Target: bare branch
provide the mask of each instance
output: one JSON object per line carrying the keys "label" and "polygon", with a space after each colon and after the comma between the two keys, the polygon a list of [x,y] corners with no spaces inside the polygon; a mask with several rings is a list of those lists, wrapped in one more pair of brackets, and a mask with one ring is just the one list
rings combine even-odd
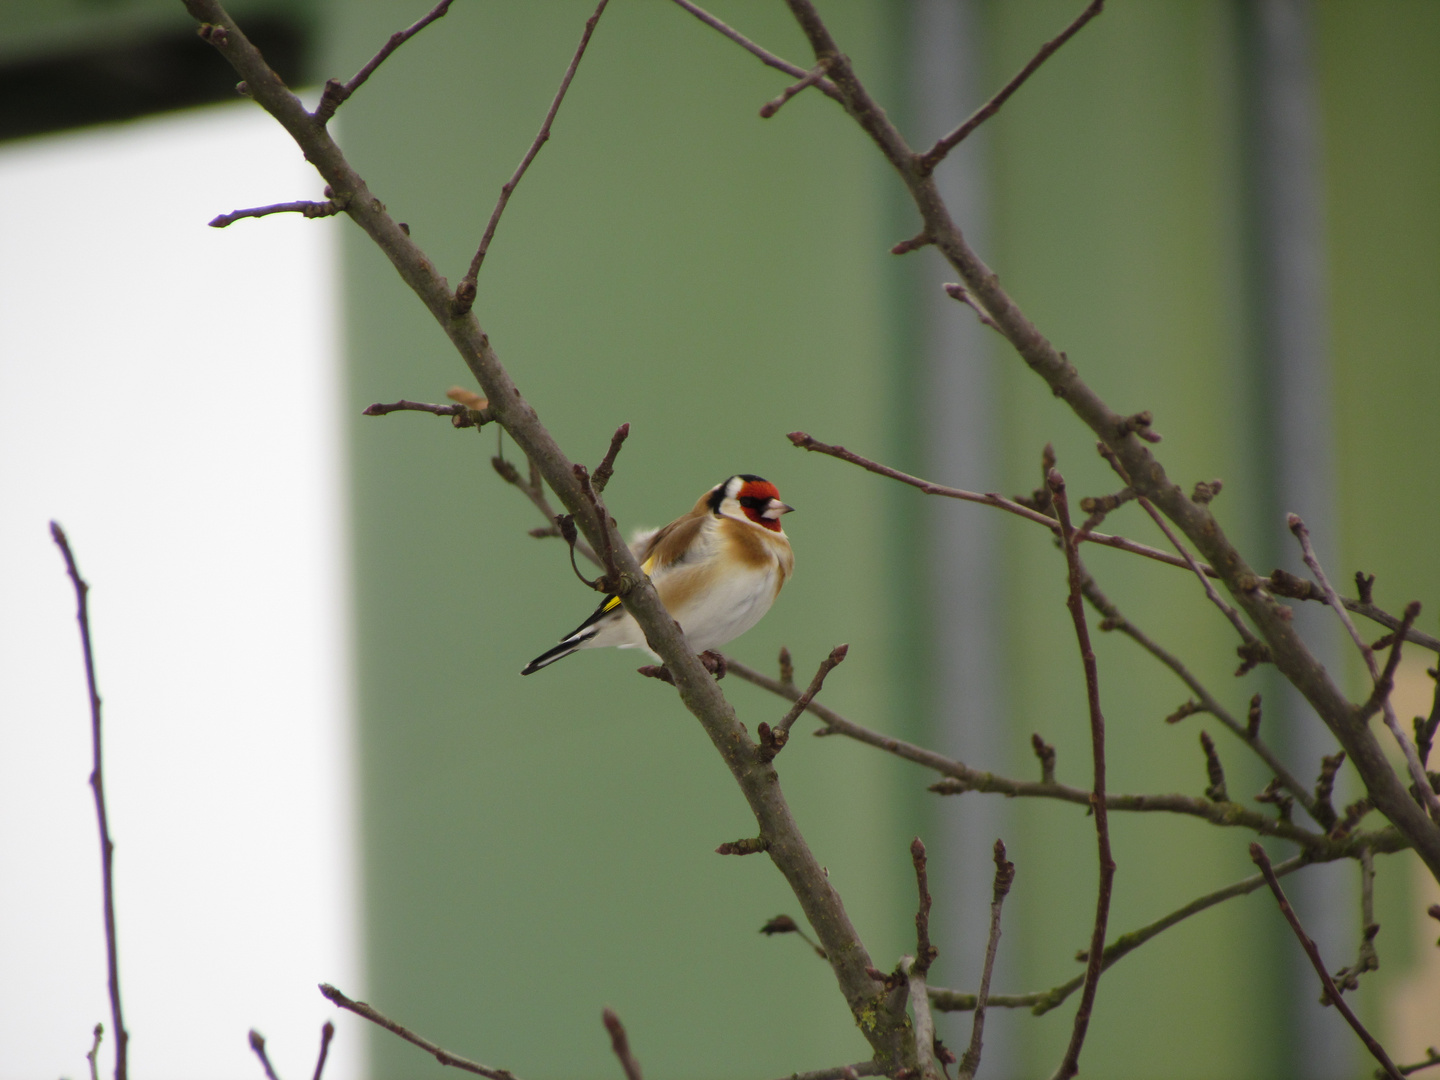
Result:
{"label": "bare branch", "polygon": [[93,1030],[93,1040],[91,1050],[86,1054],[91,1080],[98,1080],[98,1054],[104,1031],[103,1024],[97,1023]]}
{"label": "bare branch", "polygon": [[796,698],[792,707],[780,720],[777,729],[788,732],[798,717],[802,713],[821,690],[829,673],[843,661],[848,654],[848,644],[840,644],[835,647],[825,660],[821,662],[808,688]]}
{"label": "bare branch", "polygon": [[328,199],[322,202],[304,200],[272,204],[246,209],[237,210],[217,216],[207,223],[212,228],[224,228],[238,220],[246,218],[257,218],[279,213],[299,213],[308,219],[324,218],[337,215],[345,210],[345,204],[333,199]]}
{"label": "bare branch", "polygon": [[326,1021],[321,1030],[321,1043],[315,1068],[313,1073],[312,1080],[322,1080],[322,1075],[328,1056],[329,1048],[335,1033],[335,1027],[330,1021]]}
{"label": "bare branch", "polygon": [[962,141],[999,110],[1008,99],[1045,61],[1103,9],[1104,0],[1091,0],[1091,2],[1072,23],[1056,37],[1042,46],[1032,59],[996,94],[957,128],[937,141],[933,147],[918,158],[916,168],[926,176]]}
{"label": "bare branch", "polygon": [[[88,583],[81,577],[65,532],[57,522],[50,521],[51,537],[61,551],[76,596],[77,610],[76,615],[80,630],[91,718],[92,770],[89,779],[96,809],[101,850],[104,922],[107,958],[108,989],[116,1047],[114,1073],[115,1080],[128,1080],[128,1033],[124,1025],[118,967],[118,938],[114,906],[113,843],[109,827],[104,787],[102,755],[101,702],[97,684],[88,614]],[[95,1050],[99,1047],[100,1028],[97,1024]]]}
{"label": "bare branch", "polygon": [[898,969],[905,979],[913,1018],[915,1052],[917,1062],[915,1073],[923,1080],[945,1080],[934,1052],[935,1034],[924,970],[915,957],[903,956]]}
{"label": "bare branch", "polygon": [[[1440,1064],[1440,1054],[1435,1047],[1427,1047],[1426,1058],[1419,1062],[1409,1065],[1399,1067],[1400,1073],[1407,1076],[1417,1072]],[[1387,1074],[1384,1069],[1376,1069],[1377,1080],[1383,1080]]]}
{"label": "bare branch", "polygon": [[1394,1080],[1402,1080],[1402,1075],[1379,1042],[1369,1033],[1339,993],[1326,968],[1313,940],[1308,936],[1281,888],[1268,857],[1258,842],[1252,842],[1249,849],[1252,859],[1260,869],[1281,910],[1315,969],[1330,1000],[1341,1013],[1374,1057]]}
{"label": "bare branch", "polygon": [[[769,66],[799,79],[807,76],[807,70],[780,58],[744,36],[710,13],[689,0],[673,0],[677,5],[746,50]],[[844,101],[839,92],[829,80],[822,78],[817,80],[814,85],[829,97],[837,101]]]}
{"label": "bare branch", "polygon": [[1093,767],[1092,807],[1097,837],[1099,872],[1095,918],[1086,975],[1069,1045],[1055,1075],[1056,1080],[1070,1080],[1078,1071],[1078,1060],[1085,1039],[1102,968],[1103,953],[1115,867],[1110,845],[1106,787],[1105,728],[1099,693],[1098,669],[1085,618],[1082,591],[1085,574],[1080,563],[1070,519],[1064,481],[1057,470],[1050,469],[1048,483],[1062,531],[1062,545],[1067,562],[1069,589],[1067,603],[1074,625],[1085,675],[1091,732]]}
{"label": "bare branch", "polygon": [[267,1054],[265,1038],[257,1030],[251,1029],[248,1036],[249,1046],[260,1061],[264,1070],[267,1080],[279,1080]]}
{"label": "bare branch", "polygon": [[[873,461],[837,445],[824,444],[803,432],[792,432],[787,436],[795,447],[828,455],[859,466],[874,473],[893,479],[929,494],[982,504],[1006,511],[1048,528],[1058,535],[1061,529],[1056,520],[1028,507],[994,493],[981,494],[930,482]],[[1084,541],[1120,549],[1180,568],[1187,568],[1185,560],[1162,550],[1117,536],[1091,532],[1083,536]],[[1202,572],[1214,576],[1215,570],[1202,565]]]}
{"label": "bare branch", "polygon": [[430,12],[406,29],[392,34],[383,47],[346,83],[342,84],[333,78],[327,81],[321,100],[312,116],[322,124],[332,117],[340,105],[352,95],[396,49],[429,25],[446,14],[454,0],[441,0]]}
{"label": "bare branch", "polygon": [[922,978],[927,974],[930,966],[939,951],[931,944],[929,932],[929,920],[932,898],[928,888],[927,854],[925,846],[917,836],[912,842],[910,850],[918,887],[918,905],[915,921],[917,937],[917,947],[915,959],[915,971]]}
{"label": "bare branch", "polygon": [[[1302,549],[1302,557],[1315,576],[1330,605],[1336,612],[1359,650],[1374,684],[1374,692],[1380,703],[1385,723],[1404,755],[1411,778],[1433,822],[1440,824],[1440,798],[1432,788],[1414,744],[1399,725],[1390,698],[1389,687],[1385,686],[1375,660],[1373,651],[1360,636],[1346,609],[1325,575],[1311,544],[1308,529],[1298,515],[1290,514],[1287,520]],[[1407,606],[1407,617],[1402,624],[1406,630],[1419,614],[1419,604]],[[1374,713],[1373,709],[1361,709],[1358,719],[1362,722]],[[1398,665],[1398,651],[1400,642],[1397,638],[1392,657]]]}
{"label": "bare branch", "polygon": [[500,219],[515,189],[544,144],[549,140],[552,125],[590,41],[596,26],[609,0],[599,0],[597,7],[586,23],[578,46],[562,78],[561,83],[537,134],[512,177],[504,184],[487,224],[479,246],[465,276],[456,288],[454,309],[456,315],[463,315],[469,312],[475,298],[479,271],[487,253]]}
{"label": "bare branch", "polygon": [[363,416],[379,417],[402,411],[422,412],[441,417],[451,417],[453,426],[458,428],[473,427],[477,428],[493,421],[494,418],[486,407],[477,409],[462,403],[447,405],[438,405],[402,399],[392,403],[373,403],[361,412]]}
{"label": "bare branch", "polygon": [[1411,842],[1433,876],[1440,880],[1440,829],[1414,801],[1389,765],[1375,735],[1355,718],[1355,710],[1291,624],[1291,609],[1277,601],[1224,532],[1206,503],[1193,501],[1175,484],[1126,416],[1116,412],[1081,377],[1075,365],[1027,317],[1000,284],[998,277],[975,253],[952,218],[933,175],[925,175],[915,168],[915,154],[855,73],[851,63],[817,13],[811,0],[787,0],[787,4],[810,43],[816,60],[830,59],[830,78],[842,95],[846,110],[876,144],[910,194],[924,230],[1023,361],[1121,460],[1137,489],[1175,523],[1222,580],[1268,646],[1277,667],[1313,707],[1349,754],[1377,807]]}
{"label": "bare branch", "polygon": [[642,1080],[641,1069],[629,1046],[627,1034],[618,1016],[607,1007],[602,1013],[602,1020],[612,1039],[612,1048],[621,1065],[627,1080]]}
{"label": "bare branch", "polygon": [[[1375,921],[1374,906],[1374,885],[1375,873],[1372,853],[1362,852],[1359,858],[1361,881],[1361,931],[1357,959],[1353,965],[1341,969],[1332,976],[1339,992],[1358,989],[1360,976],[1369,971],[1379,970],[1379,961],[1374,942],[1381,926]],[[1321,1003],[1328,1006],[1329,1000],[1325,999]]]}
{"label": "bare branch", "polygon": [[338,1007],[370,1021],[429,1053],[442,1065],[455,1067],[464,1071],[494,1080],[516,1080],[513,1073],[506,1070],[489,1067],[451,1053],[384,1015],[366,1003],[352,1000],[330,984],[320,984],[320,993]]}
{"label": "bare branch", "polygon": [[[1312,832],[1285,820],[1275,820],[1235,803],[1217,804],[1206,799],[1177,794],[1106,794],[1107,809],[1123,812],[1167,812],[1196,817],[1222,827],[1239,827],[1295,842],[1305,848],[1311,860],[1320,861],[1353,856],[1363,847],[1390,853],[1409,846],[1393,829],[1334,838]],[[1039,782],[1015,780],[971,767],[937,753],[860,725],[813,700],[806,709],[826,725],[815,734],[842,735],[923,766],[948,778],[931,785],[931,792],[948,795],[975,792],[1052,799],[1090,807],[1093,792],[1045,780]],[[728,656],[727,665],[731,674],[793,701],[799,692]]]}
{"label": "bare branch", "polygon": [[779,95],[762,106],[758,115],[765,120],[774,116],[786,102],[807,88],[814,85],[822,79],[828,69],[828,63],[822,62],[813,67],[802,79],[788,87]]}
{"label": "bare branch", "polygon": [[[1162,932],[1196,914],[1227,900],[1253,892],[1265,886],[1264,875],[1257,874],[1226,887],[1201,896],[1151,923],[1119,936],[1103,951],[1102,966],[1106,969]],[[1036,1015],[1041,1015],[1060,1005],[1084,983],[1084,973],[1045,991],[1016,995],[987,995],[986,1000],[987,1007],[1028,1008]],[[976,1008],[978,996],[947,989],[930,987],[932,1005],[943,1011],[968,1011]],[[1277,877],[1286,875],[1310,863],[1308,856],[1299,855],[1274,867]]]}
{"label": "bare branch", "polygon": [[793,1073],[778,1080],[849,1080],[853,1078],[876,1076],[880,1075],[880,1067],[873,1061],[866,1061],[850,1065],[840,1066],[803,1073]]}
{"label": "bare branch", "polygon": [[603,492],[614,472],[614,463],[619,452],[630,431],[630,426],[628,422],[621,425],[613,435],[607,452],[592,476],[592,483],[594,490],[598,494]]}
{"label": "bare branch", "polygon": [[976,1000],[971,1041],[959,1064],[958,1073],[960,1080],[973,1080],[981,1059],[984,1020],[991,979],[998,946],[1002,904],[1014,880],[1015,865],[1007,860],[1005,845],[997,838],[994,848],[995,873],[992,892],[991,919],[980,985]]}
{"label": "bare branch", "polygon": [[1241,724],[1188,669],[1180,660],[1151,639],[1126,619],[1090,577],[1083,588],[1086,600],[1104,617],[1099,628],[1124,633],[1172,671],[1197,697],[1202,708],[1217,718],[1224,726],[1241,739],[1262,759],[1284,786],[1318,823],[1314,800],[1306,786],[1290,773],[1278,756],[1260,737],[1258,727],[1258,701],[1252,699],[1251,711],[1245,724]]}
{"label": "bare branch", "polygon": [[794,933],[809,945],[821,960],[828,959],[824,950],[806,934],[800,926],[790,916],[782,914],[771,919],[761,928],[760,932],[768,937],[779,934]]}

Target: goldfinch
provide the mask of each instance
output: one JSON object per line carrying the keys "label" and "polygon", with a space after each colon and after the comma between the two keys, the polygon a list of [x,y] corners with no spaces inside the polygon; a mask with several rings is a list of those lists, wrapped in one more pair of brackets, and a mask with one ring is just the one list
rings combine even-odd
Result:
{"label": "goldfinch", "polygon": [[[794,509],[781,501],[774,485],[756,475],[735,474],[703,495],[691,511],[663,528],[637,536],[631,546],[663,604],[684,631],[688,646],[698,654],[727,643],[755,625],[768,610],[793,569],[793,553],[779,518]],[[643,630],[612,594],[572,633],[522,668],[521,675],[531,674],[579,650],[596,647],[646,648]]]}

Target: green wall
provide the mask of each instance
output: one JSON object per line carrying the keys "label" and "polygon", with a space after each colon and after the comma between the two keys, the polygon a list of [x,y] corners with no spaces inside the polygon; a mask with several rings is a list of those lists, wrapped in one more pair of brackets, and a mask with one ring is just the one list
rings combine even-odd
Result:
{"label": "green wall", "polygon": [[[698,726],[667,687],[635,676],[636,654],[591,651],[524,680],[517,670],[587,615],[596,599],[573,579],[561,543],[528,538],[539,516],[489,468],[498,441],[409,415],[352,425],[366,940],[370,1000],[449,1047],[530,1077],[612,1074],[615,1067],[598,1015],[605,1004],[620,1012],[648,1073],[673,1076],[772,1075],[866,1057],[827,968],[794,939],[765,940],[758,927],[797,906],[768,860],[716,857],[716,844],[754,833],[753,818]],[[805,95],[768,123],[755,114],[786,82],[670,4],[614,3],[603,18],[549,142],[509,207],[481,277],[477,314],[521,388],[570,454],[595,465],[619,422],[632,428],[607,498],[623,529],[665,523],[734,471],[772,478],[798,512],[788,519],[798,573],[763,624],[731,647],[735,656],[771,671],[783,642],[804,676],[839,641],[853,649],[825,692],[832,704],[892,730],[906,721],[887,710],[887,534],[880,482],[792,448],[783,435],[798,428],[853,445],[880,447],[889,410],[881,283],[886,264],[881,167],[850,123],[818,95]],[[370,183],[453,281],[462,274],[499,190],[535,133],[591,6],[560,3],[461,6],[396,55],[340,115],[342,141]],[[890,965],[910,935],[907,805],[920,791],[890,760],[852,745],[800,737],[779,762],[790,803],[880,963]],[[346,321],[353,407],[400,396],[434,400],[466,375],[432,321],[359,234],[347,234]],[[346,4],[329,67],[347,72],[413,12],[404,4]],[[747,32],[800,57],[798,34],[779,8],[747,5],[732,13]],[[865,63],[878,41],[879,4],[839,4],[834,21]],[[412,1075],[431,1067],[412,1049],[383,1034],[372,1041],[376,1077]],[[780,702],[732,679],[724,685],[749,728],[783,714]]]}

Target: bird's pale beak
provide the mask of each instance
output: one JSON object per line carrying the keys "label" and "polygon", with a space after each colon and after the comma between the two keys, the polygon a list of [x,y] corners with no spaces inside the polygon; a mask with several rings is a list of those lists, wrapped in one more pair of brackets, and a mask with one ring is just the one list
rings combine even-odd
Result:
{"label": "bird's pale beak", "polygon": [[785,513],[792,512],[794,508],[776,499],[771,499],[763,516],[772,520],[776,520]]}

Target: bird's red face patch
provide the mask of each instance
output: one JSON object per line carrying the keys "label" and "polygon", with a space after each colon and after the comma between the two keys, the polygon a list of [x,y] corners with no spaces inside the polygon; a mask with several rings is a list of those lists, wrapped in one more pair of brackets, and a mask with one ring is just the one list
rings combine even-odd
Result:
{"label": "bird's red face patch", "polygon": [[746,481],[735,496],[748,520],[772,531],[781,532],[779,516],[790,509],[780,501],[777,488],[771,483],[764,480],[757,479]]}

